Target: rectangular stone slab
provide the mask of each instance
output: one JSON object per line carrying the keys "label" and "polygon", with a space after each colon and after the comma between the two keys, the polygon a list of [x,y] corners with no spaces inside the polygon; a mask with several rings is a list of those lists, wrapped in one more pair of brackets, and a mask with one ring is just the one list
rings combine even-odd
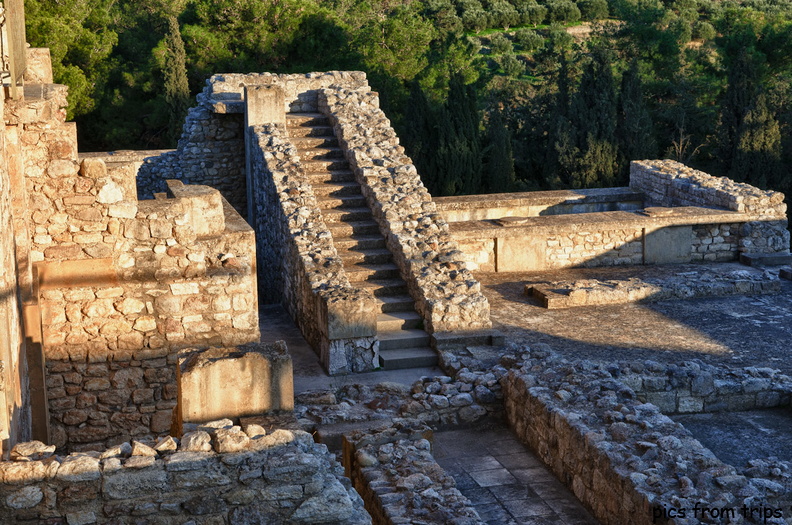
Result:
{"label": "rectangular stone slab", "polygon": [[177,369],[178,399],[178,424],[190,422],[198,423],[220,419],[259,415],[274,411],[293,410],[294,405],[292,362],[284,341],[269,344],[250,344],[234,348],[212,348],[205,350],[186,350],[181,352]]}

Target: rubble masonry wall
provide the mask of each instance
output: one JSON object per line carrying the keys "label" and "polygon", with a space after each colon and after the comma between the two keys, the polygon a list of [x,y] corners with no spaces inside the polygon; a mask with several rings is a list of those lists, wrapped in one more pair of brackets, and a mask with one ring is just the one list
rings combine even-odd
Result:
{"label": "rubble masonry wall", "polygon": [[279,297],[311,346],[319,352],[321,361],[330,374],[367,371],[377,367],[379,342],[376,336],[376,310],[373,296],[366,290],[354,288],[347,278],[310,186],[301,168],[294,148],[288,140],[283,129],[275,125],[263,125],[251,129],[251,150],[254,187],[250,188],[256,207],[259,267],[264,291],[274,301]]}
{"label": "rubble masonry wall", "polygon": [[[343,470],[323,445],[315,444],[309,434],[299,431],[278,430],[266,435],[262,429],[232,427],[228,428],[207,428],[184,435],[179,445],[173,438],[164,438],[153,448],[139,442],[128,443],[91,454],[74,454],[64,457],[44,453],[18,457],[19,461],[0,461],[0,524],[10,525],[30,520],[48,519],[72,524],[145,522],[153,524],[191,523],[202,524],[231,523],[284,523],[305,524],[330,523],[364,525],[372,523],[360,498],[343,475]],[[35,449],[36,442],[27,444],[26,448]]]}
{"label": "rubble masonry wall", "polygon": [[489,304],[480,290],[480,285],[469,272],[456,243],[449,233],[447,223],[438,212],[409,157],[405,154],[389,121],[379,107],[378,95],[366,87],[358,89],[342,87],[320,90],[320,110],[330,117],[341,145],[383,234],[420,313],[429,332],[490,328]]}

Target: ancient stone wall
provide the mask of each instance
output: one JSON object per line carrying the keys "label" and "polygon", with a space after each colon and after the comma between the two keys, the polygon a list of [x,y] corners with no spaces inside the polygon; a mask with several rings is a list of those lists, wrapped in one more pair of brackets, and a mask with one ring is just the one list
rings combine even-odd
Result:
{"label": "ancient stone wall", "polygon": [[320,353],[321,361],[330,374],[366,371],[378,367],[378,341],[376,337],[376,310],[371,292],[353,287],[347,278],[310,186],[302,170],[294,148],[286,138],[284,130],[274,125],[256,126],[252,131],[251,150],[253,173],[253,201],[257,207],[258,264],[263,295],[273,300],[280,299],[300,328],[307,341]]}
{"label": "ancient stone wall", "polygon": [[390,123],[380,108],[377,94],[364,87],[360,89],[337,88],[320,90],[320,110],[330,117],[341,145],[383,234],[420,313],[424,318],[426,329],[433,332],[490,328],[489,304],[481,292],[479,284],[468,271],[457,245],[448,232],[448,225],[438,212],[410,159],[406,156]]}
{"label": "ancient stone wall", "polygon": [[31,297],[31,320],[37,315],[43,328],[41,337],[46,365],[46,381],[52,442],[60,446],[71,444],[76,449],[102,449],[109,443],[135,436],[162,434],[170,429],[171,412],[175,404],[175,351],[184,346],[229,346],[258,340],[254,232],[214,189],[201,186],[185,186],[177,180],[170,184],[170,198],[137,202],[134,171],[115,165],[109,169],[101,158],[86,158],[78,163],[75,125],[64,122],[65,86],[39,85],[26,88],[26,98],[5,109],[6,120],[18,128],[21,162],[19,187],[14,194],[25,196],[16,215],[24,217],[28,234],[23,256],[36,265],[35,293]]}
{"label": "ancient stone wall", "polygon": [[[0,416],[0,455],[19,441],[31,439],[31,420],[26,355],[27,346],[22,332],[21,309],[17,276],[17,250],[15,224],[12,208],[12,190],[9,163],[15,160],[11,147],[7,147],[5,121],[0,128],[0,335]],[[0,95],[0,115],[4,109],[4,98]]]}
{"label": "ancient stone wall", "polygon": [[431,428],[420,425],[402,425],[373,432],[353,432],[344,437],[344,464],[356,490],[360,493],[375,525],[384,525],[396,523],[451,523],[459,525],[479,525],[483,522],[468,499],[459,492],[454,481],[436,462],[431,454]]}
{"label": "ancient stone wall", "polygon": [[364,525],[372,523],[360,498],[343,475],[343,470],[323,445],[315,444],[309,434],[299,431],[276,430],[268,434],[260,427],[251,424],[244,429],[219,424],[183,435],[180,441],[168,436],[157,443],[125,442],[112,448],[91,454],[74,454],[64,457],[51,455],[55,447],[48,448],[37,442],[20,444],[11,455],[19,461],[0,462],[0,523],[9,525],[40,519],[70,524],[147,522],[159,524],[176,523],[281,523],[308,524],[329,523]]}
{"label": "ancient stone wall", "polygon": [[[747,468],[740,470],[719,460],[684,428],[663,413],[731,410],[788,406],[792,380],[771,369],[723,369],[696,362],[666,365],[650,361],[601,364],[586,361],[571,363],[547,351],[513,348],[515,354],[507,357],[517,365],[503,378],[504,403],[509,422],[523,442],[529,445],[554,473],[603,524],[698,523],[722,523],[719,516],[692,517],[693,506],[719,508],[763,505],[778,509],[785,503],[785,489],[774,480],[769,468]],[[688,509],[687,519],[669,518],[662,510]],[[752,462],[752,466],[767,466],[767,462]],[[749,522],[739,516],[732,523]]]}
{"label": "ancient stone wall", "polygon": [[154,193],[164,191],[163,180],[177,178],[186,183],[207,185],[219,190],[241,215],[247,216],[247,187],[245,173],[244,116],[245,103],[244,94],[245,86],[277,85],[284,91],[287,111],[298,112],[317,111],[317,89],[339,83],[352,86],[365,85],[365,74],[358,72],[329,72],[302,74],[217,74],[207,80],[207,85],[196,99],[197,105],[189,110],[177,150],[146,159],[138,172],[138,189],[140,198],[152,198]]}
{"label": "ancient stone wall", "polygon": [[739,183],[725,177],[715,177],[670,160],[632,161],[630,173],[630,188],[644,192],[650,205],[667,207],[682,206],[696,206],[729,210],[748,215],[750,219],[741,226],[739,248],[742,253],[784,253],[790,250],[790,235],[787,229],[787,206],[782,193],[760,189],[744,183]]}

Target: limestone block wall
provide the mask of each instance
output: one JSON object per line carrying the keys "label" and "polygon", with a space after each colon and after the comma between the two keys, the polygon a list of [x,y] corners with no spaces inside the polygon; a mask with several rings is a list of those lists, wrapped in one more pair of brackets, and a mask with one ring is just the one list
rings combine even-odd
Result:
{"label": "limestone block wall", "polygon": [[189,184],[207,185],[219,190],[241,215],[247,216],[247,192],[245,174],[244,117],[244,86],[267,85],[277,85],[284,91],[287,111],[300,112],[317,111],[317,89],[339,83],[352,86],[365,85],[365,74],[358,72],[328,72],[301,74],[218,74],[211,77],[203,91],[196,98],[197,105],[189,110],[178,146],[176,151],[145,159],[138,173],[138,189],[140,198],[152,198],[154,193],[164,191],[163,180],[177,178]]}
{"label": "limestone block wall", "polygon": [[355,288],[349,282],[307,179],[303,173],[295,149],[285,136],[285,131],[273,124],[252,128],[251,148],[254,188],[250,189],[257,209],[258,265],[261,273],[262,295],[269,300],[281,300],[313,348],[319,352],[322,363],[330,374],[370,370],[378,366],[378,341],[376,337],[376,310],[373,297],[369,291]]}
{"label": "limestone block wall", "polygon": [[[15,224],[12,208],[11,176],[9,172],[9,160],[13,155],[11,148],[7,148],[6,136],[7,132],[5,122],[0,127],[0,335],[0,416],[0,455],[19,441],[25,441],[31,438],[31,419],[26,354],[27,348],[21,325],[21,308],[18,287],[16,254],[17,250]],[[0,96],[0,114],[4,109],[4,98]]]}
{"label": "limestone block wall", "polygon": [[449,233],[447,223],[438,212],[410,159],[405,154],[389,121],[379,107],[378,95],[365,88],[351,89],[341,87],[320,90],[320,110],[331,118],[339,141],[362,189],[405,281],[428,330],[437,332],[490,327],[489,304],[480,290],[480,285],[469,272],[456,243]]}
{"label": "limestone block wall", "polygon": [[180,441],[168,436],[157,443],[126,442],[95,454],[73,454],[65,457],[52,455],[52,450],[37,442],[21,444],[11,455],[19,460],[0,462],[0,523],[9,525],[44,519],[54,523],[84,524],[95,523],[278,523],[309,524],[328,523],[363,525],[372,523],[360,498],[343,475],[343,470],[323,445],[315,444],[309,434],[299,431],[276,430],[268,434],[254,424],[245,428],[217,426],[185,434]]}
{"label": "limestone block wall", "polygon": [[[133,216],[119,221],[119,238],[112,258],[83,262],[68,261],[42,266],[40,301],[45,349],[52,441],[59,446],[68,444],[76,449],[97,449],[124,437],[161,434],[171,429],[171,413],[176,404],[175,352],[186,345],[229,346],[259,340],[253,232],[226,203],[223,220],[207,221],[223,230],[198,238],[189,218],[194,211],[196,222],[213,216],[203,209],[194,210],[191,197],[140,202]],[[206,188],[208,195],[221,199],[220,194]]]}
{"label": "limestone block wall", "polygon": [[645,160],[631,162],[630,179],[630,188],[646,193],[648,202],[656,206],[697,206],[729,210],[753,216],[741,229],[740,251],[750,253],[767,253],[788,252],[790,245],[790,236],[787,227],[787,206],[782,193],[760,189],[744,183],[739,183],[725,177],[715,177],[670,160]]}

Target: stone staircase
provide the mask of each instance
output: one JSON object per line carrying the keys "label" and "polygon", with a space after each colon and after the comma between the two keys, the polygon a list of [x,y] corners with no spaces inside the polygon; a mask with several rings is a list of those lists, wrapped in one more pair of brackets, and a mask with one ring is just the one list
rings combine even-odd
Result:
{"label": "stone staircase", "polygon": [[422,327],[422,318],[415,310],[413,301],[402,278],[369,207],[336,139],[327,117],[319,113],[288,113],[287,126],[290,139],[298,150],[302,165],[309,178],[326,224],[331,234],[351,285],[369,289],[375,297],[380,310],[377,324],[381,363],[384,369],[393,369],[432,366],[437,363],[437,354],[429,346],[431,337]]}

